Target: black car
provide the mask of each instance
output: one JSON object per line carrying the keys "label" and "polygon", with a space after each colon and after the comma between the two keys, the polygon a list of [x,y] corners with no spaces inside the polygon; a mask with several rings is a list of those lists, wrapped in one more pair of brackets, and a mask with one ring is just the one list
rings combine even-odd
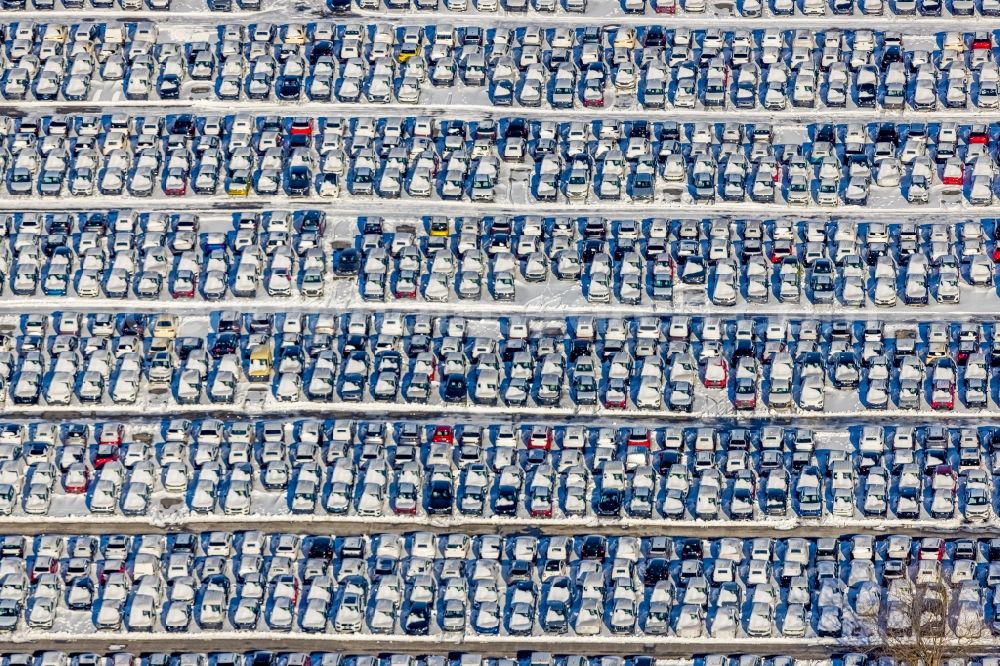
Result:
{"label": "black car", "polygon": [[242,329],[241,322],[239,316],[234,313],[227,312],[223,312],[219,317],[216,328],[219,333],[230,332],[239,334]]}
{"label": "black car", "polygon": [[37,405],[41,394],[41,381],[35,383],[31,391],[23,391],[20,393],[13,396],[14,403],[20,405]]}
{"label": "black car", "polygon": [[[89,428],[84,424],[72,423],[67,426],[63,436],[63,443],[67,445],[76,446],[86,446],[89,439]],[[4,549],[6,543],[13,537],[4,537],[3,545],[0,545],[0,557],[5,557],[10,555]]]}
{"label": "black car", "polygon": [[708,271],[703,257],[697,256],[690,256],[683,262],[681,270],[681,280],[684,284],[695,285],[705,284],[707,279]]}
{"label": "black car", "polygon": [[85,232],[93,232],[102,235],[106,233],[110,225],[109,220],[107,215],[103,213],[94,213],[87,216],[82,225],[81,231]]}
{"label": "black car", "polygon": [[516,118],[518,119],[512,119],[505,130],[505,138],[519,137],[527,140],[531,134],[525,121],[522,119]]}
{"label": "black car", "polygon": [[302,86],[302,79],[300,76],[288,75],[283,75],[279,77],[275,87],[276,94],[279,99],[286,101],[298,100],[301,96]]}
{"label": "black car", "polygon": [[359,167],[354,170],[350,185],[351,193],[355,195],[369,195],[373,194],[374,186],[374,174],[371,168],[367,167]]}
{"label": "black car", "polygon": [[321,40],[314,43],[309,51],[309,59],[311,64],[315,65],[318,60],[322,57],[334,55],[334,46],[332,42],[328,40]]}
{"label": "black car", "polygon": [[288,174],[287,191],[290,196],[305,196],[309,194],[312,179],[312,175],[308,167],[302,165],[290,167]]}
{"label": "black car", "polygon": [[643,574],[643,581],[645,586],[650,587],[655,587],[658,582],[670,579],[670,565],[669,560],[659,557],[649,560]]}
{"label": "black car", "polygon": [[995,562],[1000,561],[1000,538],[993,538],[988,542],[987,557],[989,562]]}
{"label": "black car", "polygon": [[361,260],[360,252],[353,248],[346,248],[335,251],[333,263],[333,271],[336,276],[348,277],[349,276],[356,276],[360,270]]}
{"label": "black car", "polygon": [[686,539],[682,545],[681,554],[681,560],[699,560],[703,558],[703,544],[701,540],[702,539],[693,538],[689,539]]}
{"label": "black car", "polygon": [[323,211],[315,210],[308,210],[303,212],[298,221],[298,225],[300,233],[314,233],[323,234],[325,230],[326,220],[326,215]]}
{"label": "black car", "polygon": [[158,93],[162,99],[178,99],[181,85],[181,80],[177,75],[171,74],[167,74],[162,77],[158,84]]}
{"label": "black car", "polygon": [[175,536],[172,548],[173,552],[180,553],[195,553],[197,548],[198,539],[193,533],[180,533]]}
{"label": "black car", "polygon": [[598,535],[589,535],[585,537],[581,546],[581,558],[587,559],[603,560],[607,553],[607,541],[605,537]]}
{"label": "black car", "polygon": [[507,79],[501,79],[493,83],[493,93],[491,98],[495,106],[509,106],[514,103],[514,83]]}
{"label": "black car", "polygon": [[119,328],[122,336],[142,336],[145,329],[145,322],[142,315],[134,314],[127,314],[121,321]]}
{"label": "black car", "polygon": [[583,244],[583,250],[582,254],[584,263],[590,263],[599,252],[603,252],[605,243],[601,240],[597,239],[586,239]]}
{"label": "black car", "polygon": [[[244,610],[250,612],[249,618],[244,615],[239,619],[233,618],[233,627],[238,630],[250,630],[257,627],[260,610],[260,605],[259,601],[254,601],[244,606]],[[256,655],[253,662],[256,663]]]}
{"label": "black car", "polygon": [[190,137],[194,136],[196,129],[196,123],[192,116],[184,114],[176,117],[172,123],[170,133],[173,135],[182,135]]}
{"label": "black car", "polygon": [[597,514],[601,516],[619,516],[621,512],[622,500],[622,490],[606,488],[601,490],[595,508]]}
{"label": "black car", "polygon": [[69,240],[67,235],[62,233],[53,233],[44,237],[42,247],[43,255],[51,257],[65,253],[68,258],[72,258],[72,253],[71,246],[68,244]]}
{"label": "black car", "polygon": [[225,332],[217,335],[210,351],[211,356],[216,359],[226,355],[235,353],[239,348],[240,341],[238,336],[232,332]]}
{"label": "black car", "polygon": [[310,539],[307,552],[308,558],[319,558],[331,561],[334,554],[334,542],[331,537],[323,536],[315,536]]}
{"label": "black car", "polygon": [[446,379],[444,389],[444,401],[452,403],[461,402],[465,400],[467,396],[467,379],[464,375],[458,374],[451,374]]}
{"label": "black car", "polygon": [[427,512],[433,514],[450,514],[452,511],[453,499],[453,491],[451,482],[446,479],[435,479],[430,483],[427,502]]}
{"label": "black car", "polygon": [[498,515],[515,515],[520,492],[520,488],[512,485],[501,485],[498,489],[496,499],[494,503],[494,512]]}
{"label": "black car", "polygon": [[833,362],[833,383],[838,390],[852,389],[858,387],[860,379],[860,369],[855,355],[852,352],[845,351],[837,353]]}

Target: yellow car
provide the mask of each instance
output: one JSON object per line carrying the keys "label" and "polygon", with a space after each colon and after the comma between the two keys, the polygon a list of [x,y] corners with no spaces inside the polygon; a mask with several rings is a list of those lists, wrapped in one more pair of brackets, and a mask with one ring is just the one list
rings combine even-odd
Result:
{"label": "yellow car", "polygon": [[415,43],[405,43],[400,47],[400,51],[397,57],[398,62],[402,64],[406,63],[410,58],[420,55],[421,51],[420,45]]}
{"label": "yellow car", "polygon": [[227,193],[231,196],[248,196],[250,189],[250,178],[248,173],[244,172],[237,172],[231,178],[227,186]]}
{"label": "yellow car", "polygon": [[445,237],[450,235],[450,230],[447,218],[440,218],[434,217],[430,222],[430,235],[437,237]]}

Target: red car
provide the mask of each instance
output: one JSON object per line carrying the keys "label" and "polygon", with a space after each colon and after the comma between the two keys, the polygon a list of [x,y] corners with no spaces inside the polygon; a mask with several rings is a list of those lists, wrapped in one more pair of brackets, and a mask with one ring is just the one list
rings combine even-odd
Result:
{"label": "red car", "polygon": [[[415,299],[417,294],[417,283],[414,275],[408,271],[402,271],[400,276],[398,277],[394,291],[395,298],[400,299]],[[401,274],[406,272],[406,275]]]}
{"label": "red car", "polygon": [[118,446],[105,444],[98,446],[94,462],[94,469],[101,469],[106,463],[117,461],[119,458],[119,450]]}
{"label": "red car", "polygon": [[125,560],[115,559],[109,559],[103,561],[101,565],[100,581],[102,585],[106,584],[110,574],[117,573],[127,574],[128,571]]}
{"label": "red car", "polygon": [[168,179],[169,185],[165,185],[164,190],[165,195],[170,196],[185,196],[187,189],[187,184],[188,180],[186,174],[176,173],[178,174],[168,174]]}
{"label": "red car", "polygon": [[193,298],[195,294],[196,284],[197,280],[192,271],[185,270],[177,271],[172,288],[172,295],[174,299],[183,298]]}
{"label": "red car", "polygon": [[932,387],[931,402],[931,406],[933,410],[951,410],[954,408],[955,394],[955,387],[954,382],[946,379],[941,379],[934,382]]}
{"label": "red car", "polygon": [[626,407],[628,398],[628,385],[622,381],[613,378],[605,392],[604,405],[606,409],[623,409]]}
{"label": "red car", "polygon": [[552,442],[552,433],[550,428],[543,426],[536,426],[532,430],[527,443],[528,449],[537,449],[550,450]]}
{"label": "red car", "polygon": [[934,476],[937,483],[932,482],[935,487],[943,487],[950,485],[953,494],[957,487],[957,476],[951,465],[942,464],[936,466],[934,470]]}
{"label": "red car", "polygon": [[945,185],[964,185],[964,164],[957,162],[949,162],[945,167],[942,179],[942,183]]}
{"label": "red car", "polygon": [[724,358],[718,357],[714,357],[707,360],[705,369],[703,383],[706,388],[725,388],[728,384],[728,365]]}
{"label": "red car", "polygon": [[[970,144],[980,144],[987,145],[989,142],[989,132],[984,128],[973,128],[969,135],[968,142]],[[977,41],[974,41],[973,46],[974,49],[979,48],[984,48],[989,49],[989,46],[981,47],[976,46]]]}
{"label": "red car", "polygon": [[945,552],[944,543],[943,539],[935,537],[929,537],[921,540],[917,557],[921,560],[943,560]]}
{"label": "red car", "polygon": [[794,248],[793,242],[783,239],[775,241],[772,246],[771,261],[776,264],[781,262],[783,258],[792,255]]}
{"label": "red car", "polygon": [[443,425],[439,425],[435,427],[432,437],[432,443],[441,443],[454,444],[454,431],[451,426]]}
{"label": "red car", "polygon": [[649,448],[651,444],[650,432],[644,428],[633,428],[629,430],[627,441],[627,446],[640,446]]}
{"label": "red car", "polygon": [[295,135],[300,135],[311,136],[313,131],[313,120],[310,118],[294,118],[291,124],[290,134]]}
{"label": "red car", "polygon": [[73,465],[65,472],[63,484],[65,492],[69,494],[84,494],[88,491],[90,477],[89,470],[82,464],[78,463]]}
{"label": "red car", "polygon": [[552,501],[551,494],[545,495],[548,491],[546,489],[535,492],[529,501],[530,505],[529,513],[531,517],[536,518],[541,517],[548,518],[552,518]]}
{"label": "red car", "polygon": [[591,108],[603,108],[605,105],[605,96],[603,79],[598,80],[591,80],[586,82],[582,100],[584,107]]}

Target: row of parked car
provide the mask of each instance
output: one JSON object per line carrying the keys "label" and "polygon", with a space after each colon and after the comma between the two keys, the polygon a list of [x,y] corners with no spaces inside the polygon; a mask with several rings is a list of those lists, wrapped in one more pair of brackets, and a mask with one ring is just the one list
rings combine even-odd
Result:
{"label": "row of parked car", "polygon": [[941,634],[983,638],[997,625],[994,612],[1000,593],[1000,546],[993,542],[900,536],[827,538],[687,539],[585,536],[517,537],[385,533],[370,538],[215,532],[205,535],[70,536],[4,537],[0,562],[0,630],[74,627],[124,631],[255,630],[390,634],[612,635],[617,634],[692,637],[838,637],[851,635],[883,612],[894,632],[909,633],[907,598],[928,599],[923,615],[937,615]]}
{"label": "row of parked car", "polygon": [[[502,11],[509,14],[569,12],[579,14],[655,14],[703,16],[719,16],[738,21],[734,14],[748,18],[759,18],[763,16],[793,16],[822,17],[828,15],[848,15],[881,16],[885,15],[935,17],[943,14],[955,17],[1000,16],[1000,6],[993,0],[844,0],[744,0],[738,2],[695,0],[621,0],[611,3],[600,3],[595,11],[586,0],[456,0],[362,0],[328,0],[327,5],[335,13],[388,11],[392,13],[420,11],[448,12],[460,16],[472,11],[489,15]],[[170,0],[18,0],[4,0],[2,7],[6,11],[41,11],[86,9],[140,11],[146,9],[157,11],[182,11],[187,8],[173,7]],[[208,0],[204,8],[217,12],[240,10],[261,10],[261,0]]]}
{"label": "row of parked car", "polygon": [[50,336],[45,316],[31,316],[21,337],[7,336],[2,369],[10,400],[16,405],[129,404],[163,393],[181,403],[232,402],[259,388],[279,401],[363,401],[524,406],[599,406],[606,410],[624,409],[690,411],[703,401],[729,400],[736,411],[804,409],[823,411],[828,391],[838,407],[887,408],[891,399],[900,409],[954,410],[963,398],[967,408],[984,408],[993,400],[991,382],[996,347],[989,332],[974,324],[961,325],[953,336],[944,323],[891,325],[888,334],[877,320],[858,328],[844,321],[823,332],[816,322],[765,321],[704,319],[697,333],[689,317],[644,317],[635,322],[580,318],[570,333],[564,320],[544,322],[532,331],[524,320],[511,319],[505,336],[498,335],[499,321],[484,335],[467,334],[467,320],[455,316],[436,328],[430,315],[385,314],[379,321],[364,313],[317,317],[308,330],[302,315],[286,315],[279,330],[271,313],[250,317],[246,332],[237,313],[223,313],[208,336],[196,317],[193,331],[176,315],[160,315],[147,324],[145,316],[94,316],[90,335],[84,335],[79,314],[63,316]]}
{"label": "row of parked car", "polygon": [[358,250],[347,247],[330,248],[326,236],[326,214],[317,210],[272,212],[264,221],[259,214],[240,214],[233,224],[202,229],[198,213],[152,213],[139,216],[134,210],[91,211],[82,215],[63,213],[36,215],[12,214],[0,217],[0,227],[14,244],[0,248],[0,273],[9,277],[10,290],[16,297],[33,295],[152,300],[164,298],[219,300],[229,297],[248,297],[266,293],[272,297],[323,296],[336,279],[357,277],[362,255]]}
{"label": "row of parked car", "polygon": [[[655,666],[655,659],[645,656],[570,656],[550,653],[518,651],[514,656],[497,659],[484,657],[480,654],[455,652],[421,655],[385,653],[379,655],[323,652],[303,652],[261,651],[252,652],[168,653],[139,653],[117,652],[101,655],[93,653],[52,651],[29,653],[2,653],[0,658],[6,666],[592,666]],[[786,666],[792,662],[791,657],[728,656],[720,653],[676,661],[684,666],[761,666],[774,664]],[[839,654],[827,660],[819,660],[822,666],[839,666],[847,661],[852,666],[864,666],[865,660],[862,654]],[[988,660],[984,660],[985,666],[995,666]]]}
{"label": "row of parked car", "polygon": [[1000,435],[993,429],[897,426],[861,426],[845,431],[803,428],[635,428],[433,424],[307,420],[295,423],[175,419],[161,422],[5,424],[0,431],[0,513],[7,515],[149,515],[159,499],[168,498],[175,513],[240,515],[459,516],[524,519],[581,517],[708,521],[731,520],[888,518],[902,520],[964,520],[971,523],[993,523],[997,496],[993,474],[1000,473]]}
{"label": "row of parked car", "polygon": [[160,11],[183,11],[187,9],[197,11],[207,9],[212,11],[261,10],[261,0],[209,0],[203,5],[199,2],[186,7],[172,5],[174,0],[3,0],[0,6],[6,12],[24,11],[31,12],[49,11],[98,10],[102,11],[117,10],[136,12],[145,10]]}
{"label": "row of parked car", "polygon": [[[656,218],[649,220],[528,216],[450,219],[433,215],[422,225],[397,223],[389,236],[380,218],[363,218],[353,248],[336,252],[336,260],[358,256],[360,296],[370,301],[421,299],[425,301],[477,300],[516,301],[519,293],[535,294],[533,283],[577,283],[588,302],[636,305],[649,302],[706,303],[722,308],[743,304],[802,303],[884,308],[960,303],[964,292],[992,298],[997,254],[992,223],[947,224],[824,222],[795,223],[789,219],[736,221],[722,217],[709,221]],[[288,295],[285,284],[272,289],[265,273],[262,286],[269,296]],[[323,296],[307,290],[303,273],[301,293],[308,296]]]}
{"label": "row of parked car", "polygon": [[9,195],[39,197],[114,195],[170,197],[276,195],[331,198],[366,197],[493,202],[513,196],[512,174],[528,171],[525,196],[537,202],[654,201],[785,203],[792,206],[865,205],[871,194],[890,204],[898,196],[918,205],[947,196],[976,205],[992,204],[997,167],[992,126],[943,124],[819,125],[808,127],[810,136],[776,130],[767,122],[753,125],[604,120],[593,122],[528,122],[520,118],[466,122],[426,118],[355,119],[298,117],[288,120],[275,116],[133,116],[116,113],[105,120],[97,116],[28,118],[0,122],[10,137],[0,158],[0,170]]}
{"label": "row of parked car", "polygon": [[[941,108],[996,108],[1000,100],[997,90],[998,70],[992,52],[994,43],[992,33],[940,33],[936,42],[889,32],[829,30],[821,34],[809,29],[724,32],[720,29],[666,31],[656,26],[640,31],[623,25],[610,37],[593,28],[580,34],[577,41],[568,29],[555,29],[539,54],[522,46],[514,64],[502,57],[493,62],[490,96],[495,105],[550,106],[555,109],[576,108],[633,107],[637,102],[645,109],[691,109],[725,111],[732,108],[778,112],[796,108],[866,108],[890,110],[932,111]],[[431,84],[449,84],[452,75],[439,73],[431,54]],[[465,84],[477,85],[478,78],[466,68],[462,75]],[[925,48],[904,48],[904,40]]]}
{"label": "row of parked car", "polygon": [[294,101],[298,100],[414,104],[431,96],[436,88],[461,86],[487,104],[561,109],[640,105],[646,109],[683,108],[724,111],[728,108],[780,110],[798,107],[910,109],[916,111],[970,107],[994,110],[1000,103],[1000,74],[993,53],[995,42],[992,32],[941,32],[933,38],[867,30],[781,30],[665,29],[661,26],[484,28],[441,25],[395,27],[388,23],[227,24],[205,34],[205,41],[172,40],[152,22],[124,23],[37,24],[26,21],[0,26],[10,39],[2,69],[2,93],[7,100],[100,100],[111,88],[133,100],[217,97],[224,100]]}
{"label": "row of parked car", "polygon": [[[386,0],[384,6],[380,0],[356,0],[360,10],[378,10],[384,7],[389,10],[435,10],[444,9],[455,12],[465,12],[473,8],[477,11],[491,13],[501,8],[509,13],[521,13],[533,10],[540,12],[551,12],[562,9],[568,12],[593,14],[603,11],[613,15],[620,13],[645,15],[662,14],[698,17],[707,15],[738,22],[739,17],[749,18],[797,16],[810,17],[861,15],[879,17],[886,15],[893,17],[933,17],[945,15],[952,17],[991,16],[1000,15],[1000,6],[993,0],[893,0],[741,0],[737,2],[722,0],[620,0],[609,7],[603,3],[597,4],[598,10],[590,7],[587,0],[499,0],[450,0],[396,0]],[[345,11],[351,3],[338,0]]]}
{"label": "row of parked car", "polygon": [[206,335],[204,318],[163,314],[149,320],[144,316],[95,315],[87,336],[80,314],[66,313],[51,333],[45,315],[31,315],[24,324],[24,334],[4,337],[0,369],[9,401],[16,405],[144,405],[153,394],[183,404],[243,402],[251,393],[280,402],[366,402],[524,407],[587,407],[603,411],[689,412],[710,405],[720,413],[900,409],[950,412],[983,409],[996,401],[992,378],[997,356],[995,331],[977,324],[850,322],[789,321],[785,319],[741,320],[642,317],[636,320],[582,318],[536,322],[533,327],[522,317],[504,321],[473,320],[485,328],[476,333],[462,316],[436,322],[430,315],[349,313],[340,318],[322,314],[309,323],[301,314],[288,313],[276,329],[274,314],[264,313],[249,317],[246,331],[238,313],[224,313]]}
{"label": "row of parked car", "polygon": [[[455,652],[422,655],[387,653],[377,655],[321,652],[303,653],[261,651],[241,653],[134,653],[118,652],[105,655],[51,651],[34,653],[5,653],[0,658],[10,666],[655,666],[658,660],[649,656],[585,656],[521,650],[509,657],[487,658],[479,654]],[[716,654],[698,654],[690,658],[675,658],[671,660],[682,666],[790,666],[795,660],[788,656],[760,656],[753,654],[728,655]],[[813,660],[820,666],[862,666],[893,662],[887,658],[873,659],[862,653],[838,653],[826,658]],[[976,666],[996,666],[996,657],[981,657],[967,662]],[[948,659],[949,666],[956,666],[966,660]]]}
{"label": "row of parked car", "polygon": [[[656,660],[647,656],[571,656],[541,652],[519,651],[510,657],[490,659],[479,654],[455,652],[422,655],[387,653],[377,655],[323,652],[304,653],[275,651],[191,653],[138,653],[116,652],[103,655],[79,652],[46,651],[34,653],[2,653],[0,658],[6,666],[655,666]],[[709,654],[675,661],[683,666],[787,666],[793,662],[790,656],[766,657],[754,655],[729,656],[722,654]],[[863,653],[837,654],[827,660],[817,660],[821,666],[865,666]],[[984,666],[995,666],[990,659],[983,659]]]}
{"label": "row of parked car", "polygon": [[0,248],[0,274],[13,294],[140,300],[321,297],[334,293],[338,282],[349,281],[363,299],[374,301],[420,299],[426,301],[475,300],[518,301],[518,293],[534,294],[536,283],[580,285],[579,296],[592,303],[707,302],[719,307],[777,302],[883,308],[960,303],[964,292],[983,300],[993,294],[998,226],[991,219],[954,224],[808,222],[717,219],[624,219],[524,216],[390,218],[366,216],[327,232],[327,214],[317,209],[234,214],[231,223],[202,224],[199,214],[118,210],[77,213],[20,213],[0,215],[0,229],[11,241]]}

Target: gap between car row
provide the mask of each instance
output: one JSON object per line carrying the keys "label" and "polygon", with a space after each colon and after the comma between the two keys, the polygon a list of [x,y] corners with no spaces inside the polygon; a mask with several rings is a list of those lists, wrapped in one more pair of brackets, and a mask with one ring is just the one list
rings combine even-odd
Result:
{"label": "gap between car row", "polygon": [[[176,300],[149,301],[132,298],[127,300],[88,299],[83,303],[73,303],[65,297],[38,296],[26,301],[0,300],[0,315],[49,313],[62,310],[116,310],[147,314],[207,315],[225,307],[246,308],[252,302],[253,311],[261,313],[284,313],[290,310],[307,315],[333,312],[390,313],[418,314],[443,317],[456,314],[454,308],[442,307],[446,304],[416,300],[379,302],[358,300],[346,306],[338,297],[322,298],[292,307],[287,300],[264,296],[253,299],[232,299],[224,301]],[[708,304],[694,309],[680,304],[652,302],[646,305],[633,306],[600,304],[560,306],[557,317],[562,318],[578,316],[607,317],[636,316],[690,316],[738,318],[749,317],[767,317],[771,320],[807,318],[825,322],[861,317],[895,323],[924,323],[940,320],[943,315],[968,323],[992,323],[996,321],[996,306],[994,301],[973,302],[979,309],[951,309],[946,305],[934,305],[917,309],[885,308],[848,309],[840,306],[817,306],[774,303],[758,305],[750,309],[719,307]],[[540,314],[536,303],[478,302],[465,301],[461,305],[461,312],[472,315],[497,317]]]}
{"label": "gap between car row", "polygon": [[[346,21],[370,20],[397,25],[438,22],[461,27],[467,26],[522,27],[529,24],[545,27],[584,27],[592,25],[611,28],[622,25],[649,25],[663,21],[664,17],[655,13],[619,15],[531,12],[468,13],[447,11],[379,12],[360,10],[342,14],[327,11],[324,3],[309,0],[291,7],[280,6],[269,9],[228,13],[205,11],[172,11],[168,13],[149,10],[124,12],[93,10],[84,13],[76,11],[54,11],[37,14],[10,12],[6,15],[13,19],[43,17],[47,20],[129,21],[153,21],[161,25],[252,24],[267,20],[274,22],[329,20]],[[671,28],[705,29],[721,27],[752,30],[769,28],[788,29],[805,28],[872,29],[898,30],[902,21],[915,34],[945,30],[1000,29],[1000,18],[983,16],[896,16],[890,13],[882,16],[777,16],[745,17],[677,13],[667,19]]]}
{"label": "gap between car row", "polygon": [[[599,317],[642,316],[668,317],[672,316],[741,318],[746,317],[766,317],[772,321],[805,317],[821,322],[830,322],[863,315],[869,319],[878,319],[887,323],[916,324],[938,321],[943,314],[966,323],[984,324],[996,322],[996,308],[993,302],[983,302],[980,310],[954,310],[945,305],[918,309],[886,308],[847,309],[835,306],[820,307],[801,305],[758,305],[750,309],[714,307],[710,305],[694,308],[655,302],[645,305],[568,305],[560,307],[558,314],[560,318],[583,316]],[[278,314],[292,310],[307,315],[333,312],[393,312],[444,317],[456,314],[454,308],[442,307],[448,304],[420,301],[377,302],[360,300],[347,306],[337,298],[319,299],[289,308],[288,300],[263,296],[253,299],[254,312]],[[225,306],[246,307],[251,299],[233,299],[226,301],[162,301],[93,299],[86,302],[86,310],[123,309],[140,314],[208,315]],[[17,297],[0,300],[0,316],[15,314],[49,314],[55,311],[80,309],[61,296]],[[475,302],[462,302],[461,311],[467,314],[496,316],[539,315],[538,305],[530,303]]]}
{"label": "gap between car row", "polygon": [[[714,218],[732,216],[751,218],[793,217],[799,220],[820,219],[871,221],[892,221],[928,219],[938,220],[973,215],[987,217],[1000,217],[1000,202],[987,206],[971,206],[958,199],[946,205],[915,207],[881,207],[847,206],[833,211],[815,206],[790,206],[783,203],[769,204],[749,201],[738,203],[720,201],[712,204],[701,204],[676,202],[630,203],[590,201],[585,204],[587,212],[615,218],[658,217],[697,217]],[[184,211],[262,211],[288,207],[318,208],[330,215],[429,215],[438,213],[453,216],[510,215],[564,216],[569,212],[566,205],[519,205],[506,202],[482,202],[398,199],[393,201],[353,197],[348,200],[253,195],[242,197],[188,197],[194,205]],[[98,196],[81,199],[58,198],[47,200],[31,197],[17,202],[17,212],[66,212],[89,211],[111,205],[115,208],[139,208],[152,212],[177,209],[183,200],[173,197]]]}
{"label": "gap between car row", "polygon": [[[442,650],[459,650],[476,653],[485,657],[510,656],[514,653],[510,636],[445,637],[441,635],[427,636],[345,636],[334,634],[307,634],[256,631],[252,636],[252,644],[255,649],[290,651],[346,650],[353,652],[394,653],[419,655]],[[233,632],[190,632],[176,635],[127,633],[75,634],[44,632],[28,632],[0,641],[0,650],[7,652],[23,651],[27,645],[36,651],[63,650],[98,652],[115,652],[126,648],[136,651],[175,651],[198,652],[241,651],[247,648],[248,636]],[[618,636],[579,638],[554,636],[520,638],[516,639],[516,651],[545,651],[560,654],[627,656],[638,653],[656,657],[688,657],[706,653],[706,639],[665,638]],[[710,641],[714,652],[755,653],[765,649],[769,653],[808,658],[821,658],[851,650],[851,641],[831,638],[775,639],[734,638]],[[978,645],[984,653],[996,650],[995,640],[987,637]],[[974,644],[963,642],[963,649],[976,648]]]}
{"label": "gap between car row", "polygon": [[[372,535],[390,531],[422,531],[440,535],[459,532],[467,535],[539,536],[574,536],[583,533],[607,536],[640,536],[699,537],[709,539],[737,536],[741,538],[794,537],[810,538],[839,537],[847,534],[876,536],[890,533],[914,537],[969,538],[1000,537],[1000,523],[971,525],[955,521],[928,522],[900,520],[854,520],[848,525],[798,519],[759,522],[735,521],[716,521],[712,522],[628,519],[602,520],[592,517],[579,519],[565,518],[556,521],[528,518],[479,519],[465,516],[452,518],[430,517],[419,519],[390,516],[366,517],[344,517],[303,515],[269,516],[255,515],[252,519],[253,527],[260,530],[305,535],[321,532],[339,535]],[[170,534],[183,531],[192,532],[232,531],[246,528],[247,516],[190,516],[168,522],[155,517],[47,517],[43,519],[27,516],[4,517],[2,530],[4,534],[30,536],[122,533],[131,535],[144,534]]]}
{"label": "gap between car row", "polygon": [[[790,425],[807,422],[812,426],[858,425],[857,410],[833,411],[769,410],[760,406],[757,411],[694,415],[685,412],[629,409],[608,411],[599,408],[527,407],[440,404],[374,403],[269,402],[264,400],[269,394],[267,388],[251,387],[248,392],[261,394],[236,403],[214,403],[181,405],[168,402],[127,405],[101,405],[96,407],[5,404],[0,413],[7,418],[38,419],[125,418],[147,416],[153,411],[161,418],[229,417],[246,416],[257,418],[280,414],[284,418],[325,416],[353,417],[370,411],[400,419],[456,418],[471,421],[488,417],[494,423],[519,423],[523,420],[555,420],[555,424],[576,425],[601,422],[606,423],[611,416],[617,425],[640,426],[696,422],[705,426],[747,427],[769,425]],[[967,427],[992,425],[997,422],[985,411],[944,411],[922,410],[893,410],[866,412],[865,423],[880,425],[953,425]]]}
{"label": "gap between car row", "polygon": [[[445,416],[460,418],[488,417],[498,422],[517,422],[521,419],[560,419],[569,424],[604,422],[610,417],[620,424],[697,422],[704,425],[739,426],[800,423],[849,425],[857,423],[857,410],[834,411],[772,410],[759,406],[756,411],[699,414],[696,418],[690,413],[661,410],[626,409],[610,411],[597,407],[521,407],[472,405],[460,406],[444,404],[374,403],[367,405],[356,403],[271,402],[268,387],[252,386],[244,400],[231,403],[215,403],[180,405],[168,401],[129,405],[101,405],[89,408],[73,405],[21,405],[5,404],[0,411],[3,416],[27,419],[59,419],[133,417],[146,416],[154,409],[157,416],[187,418],[199,417],[248,416],[259,417],[276,413],[288,418],[299,416],[356,416],[359,412],[372,411],[396,418],[432,418]],[[866,420],[889,424],[904,421],[908,424],[929,423],[967,426],[992,423],[986,411],[950,411],[945,417],[942,412],[929,409],[897,410],[867,412]]]}

